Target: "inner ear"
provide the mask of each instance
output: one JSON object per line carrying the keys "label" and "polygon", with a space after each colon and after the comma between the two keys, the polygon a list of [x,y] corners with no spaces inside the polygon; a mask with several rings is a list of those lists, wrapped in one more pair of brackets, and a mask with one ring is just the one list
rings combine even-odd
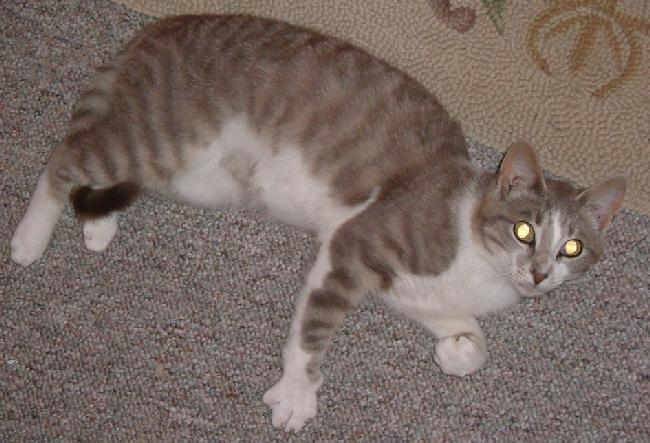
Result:
{"label": "inner ear", "polygon": [[545,189],[545,183],[542,170],[539,163],[538,158],[533,148],[525,142],[521,141],[512,145],[506,153],[502,161],[498,175],[498,186],[500,193],[504,196],[514,189],[525,190],[531,190],[537,192],[543,192]]}
{"label": "inner ear", "polygon": [[579,199],[590,212],[590,214],[595,218],[598,228],[602,231],[608,227],[623,201],[626,187],[626,178],[619,176],[613,177],[587,189],[580,194]]}

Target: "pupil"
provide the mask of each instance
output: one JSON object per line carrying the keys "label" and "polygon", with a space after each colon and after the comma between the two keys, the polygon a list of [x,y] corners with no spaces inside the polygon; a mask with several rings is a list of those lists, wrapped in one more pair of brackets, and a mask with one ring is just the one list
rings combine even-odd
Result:
{"label": "pupil", "polygon": [[521,224],[518,229],[518,234],[520,238],[524,239],[528,237],[530,232],[530,231],[527,225],[523,224]]}

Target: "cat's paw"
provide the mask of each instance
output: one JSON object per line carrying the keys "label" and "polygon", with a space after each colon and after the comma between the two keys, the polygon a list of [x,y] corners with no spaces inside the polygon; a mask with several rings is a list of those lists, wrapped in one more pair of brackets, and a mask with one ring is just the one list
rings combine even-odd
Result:
{"label": "cat's paw", "polygon": [[83,223],[83,234],[85,247],[92,251],[99,252],[106,249],[116,234],[117,228],[117,219],[116,215],[107,215],[109,216],[99,218],[92,220],[88,220]]}
{"label": "cat's paw", "polygon": [[21,223],[17,228],[10,243],[11,255],[12,260],[16,263],[23,266],[27,266],[38,260],[43,255],[48,243],[49,237],[45,236],[39,234],[38,230],[32,228],[29,224]]}
{"label": "cat's paw", "polygon": [[463,334],[452,337],[448,337],[439,341],[435,347],[435,354],[434,359],[443,372],[450,375],[464,376],[475,372],[483,366],[487,357],[487,353],[485,347],[480,338],[473,334]]}
{"label": "cat's paw", "polygon": [[309,420],[315,417],[317,412],[317,399],[316,392],[323,380],[314,383],[306,381],[297,382],[290,380],[283,376],[278,383],[266,392],[263,398],[264,402],[272,408],[272,422],[274,427],[279,428],[283,428],[288,431],[299,431],[305,424]]}

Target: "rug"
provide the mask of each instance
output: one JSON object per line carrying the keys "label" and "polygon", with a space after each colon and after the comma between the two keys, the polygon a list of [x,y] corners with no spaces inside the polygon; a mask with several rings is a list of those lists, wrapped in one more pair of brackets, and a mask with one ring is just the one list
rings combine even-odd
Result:
{"label": "rug", "polygon": [[252,0],[115,0],[138,11],[157,16],[191,13],[245,13],[284,20],[352,41],[415,77],[438,96],[452,114],[460,120],[469,136],[502,151],[517,139],[528,139],[539,152],[543,163],[552,173],[571,179],[581,185],[588,185],[615,174],[625,175],[630,180],[625,206],[650,214],[650,53],[650,1],[570,0],[519,2],[512,0],[453,1],[445,0],[413,0],[398,2],[389,0],[355,1],[283,0],[268,2]]}

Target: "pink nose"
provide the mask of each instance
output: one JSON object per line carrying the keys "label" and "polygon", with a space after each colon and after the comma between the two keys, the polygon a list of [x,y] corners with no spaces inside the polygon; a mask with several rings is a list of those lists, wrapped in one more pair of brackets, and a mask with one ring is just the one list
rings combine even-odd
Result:
{"label": "pink nose", "polygon": [[535,270],[531,270],[531,273],[533,277],[534,284],[536,285],[540,283],[547,278],[548,274],[544,273],[541,273]]}

